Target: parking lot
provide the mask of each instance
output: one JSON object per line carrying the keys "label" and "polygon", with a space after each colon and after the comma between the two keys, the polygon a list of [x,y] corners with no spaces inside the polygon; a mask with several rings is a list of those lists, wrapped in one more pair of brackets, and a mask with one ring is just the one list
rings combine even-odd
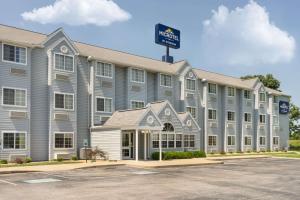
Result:
{"label": "parking lot", "polygon": [[255,199],[299,199],[300,193],[300,160],[292,159],[284,159],[266,158],[264,159],[250,159],[226,161],[224,165],[211,165],[188,167],[153,169],[132,168],[124,166],[113,167],[84,169],[61,172],[13,174],[0,175],[0,200],[28,199],[33,200],[62,199],[66,200],[85,199],[101,199],[105,200],[116,199],[186,199]]}

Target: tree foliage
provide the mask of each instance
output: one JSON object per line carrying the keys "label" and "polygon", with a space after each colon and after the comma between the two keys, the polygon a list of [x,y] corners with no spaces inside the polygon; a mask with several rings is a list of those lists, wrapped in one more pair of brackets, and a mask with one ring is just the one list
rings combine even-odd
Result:
{"label": "tree foliage", "polygon": [[265,75],[249,75],[241,77],[241,79],[246,80],[255,78],[259,78],[259,79],[263,84],[263,85],[267,87],[275,90],[279,90],[280,86],[280,81],[277,79],[271,74],[267,74]]}
{"label": "tree foliage", "polygon": [[290,105],[289,119],[289,123],[290,137],[294,139],[300,139],[300,126],[299,122],[300,118],[300,108],[293,104]]}

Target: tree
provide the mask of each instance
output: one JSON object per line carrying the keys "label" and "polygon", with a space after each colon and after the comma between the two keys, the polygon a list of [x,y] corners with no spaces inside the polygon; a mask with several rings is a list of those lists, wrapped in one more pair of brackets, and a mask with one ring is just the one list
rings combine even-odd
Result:
{"label": "tree", "polygon": [[290,105],[289,120],[289,124],[290,138],[296,139],[300,139],[300,126],[299,122],[300,118],[300,108],[293,104]]}
{"label": "tree", "polygon": [[259,79],[263,84],[265,86],[272,89],[279,90],[280,86],[280,81],[277,79],[271,74],[266,74],[265,76],[263,75],[249,75],[241,77],[241,79],[246,80],[255,78],[259,78]]}

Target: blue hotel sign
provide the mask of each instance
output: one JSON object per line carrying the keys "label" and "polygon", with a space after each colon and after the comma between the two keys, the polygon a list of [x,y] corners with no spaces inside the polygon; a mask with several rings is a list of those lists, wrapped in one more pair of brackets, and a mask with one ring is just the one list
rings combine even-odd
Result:
{"label": "blue hotel sign", "polygon": [[166,46],[172,48],[176,49],[180,48],[180,31],[170,27],[160,24],[156,24],[155,29],[155,43]]}
{"label": "blue hotel sign", "polygon": [[282,114],[288,114],[289,112],[289,102],[283,101],[279,101],[279,113]]}

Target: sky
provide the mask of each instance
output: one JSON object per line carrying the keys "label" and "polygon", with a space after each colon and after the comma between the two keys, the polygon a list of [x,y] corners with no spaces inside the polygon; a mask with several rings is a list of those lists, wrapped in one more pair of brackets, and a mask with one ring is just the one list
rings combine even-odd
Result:
{"label": "sky", "polygon": [[300,30],[300,1],[296,0],[200,0],[153,0],[149,1],[133,0],[34,0],[29,1],[12,0],[1,2],[0,13],[0,23],[44,33],[50,33],[59,27],[63,27],[66,33],[74,40],[148,57],[160,60],[165,51],[165,47],[155,44],[154,39],[154,26],[159,22],[177,29],[181,30],[181,49],[171,49],[170,53],[176,61],[185,59],[194,67],[238,77],[250,74],[272,74],[281,81],[281,90],[292,96],[292,101],[300,107],[300,92],[298,80],[300,76],[300,56],[299,52]]}

